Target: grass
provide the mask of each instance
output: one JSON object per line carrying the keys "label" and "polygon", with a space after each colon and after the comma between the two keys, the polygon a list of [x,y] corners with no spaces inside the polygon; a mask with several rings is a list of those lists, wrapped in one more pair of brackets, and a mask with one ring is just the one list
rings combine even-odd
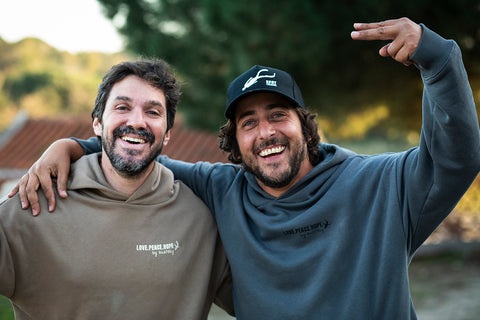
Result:
{"label": "grass", "polygon": [[13,320],[14,318],[14,314],[13,309],[9,300],[6,298],[2,296],[0,296],[0,320]]}

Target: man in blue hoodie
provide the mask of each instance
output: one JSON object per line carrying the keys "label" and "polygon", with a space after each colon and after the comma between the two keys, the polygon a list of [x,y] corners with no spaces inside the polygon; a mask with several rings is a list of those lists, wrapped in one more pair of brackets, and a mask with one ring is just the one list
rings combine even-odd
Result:
{"label": "man in blue hoodie", "polygon": [[[474,101],[462,61],[460,49],[454,41],[446,40],[424,26],[403,18],[376,23],[355,24],[351,37],[356,40],[392,40],[379,51],[381,56],[389,56],[406,65],[414,64],[419,70],[424,84],[422,130],[419,146],[403,152],[368,156],[357,154],[337,146],[320,142],[313,116],[306,110],[300,90],[290,74],[275,68],[255,66],[234,80],[228,88],[225,116],[229,120],[220,130],[221,148],[230,153],[229,158],[234,164],[187,163],[160,157],[160,161],[172,170],[177,178],[183,180],[207,204],[214,214],[232,269],[236,317],[240,319],[416,319],[408,282],[408,266],[416,250],[451,211],[475,178],[480,168],[480,136]],[[18,184],[26,207],[30,201],[35,207],[37,187],[49,188],[51,174],[58,175],[59,187],[64,179],[68,165],[58,160],[68,158],[66,147],[77,156],[99,150],[95,140],[81,141],[82,149],[74,140],[66,139],[53,146]],[[54,207],[54,194],[50,187],[49,201]]]}

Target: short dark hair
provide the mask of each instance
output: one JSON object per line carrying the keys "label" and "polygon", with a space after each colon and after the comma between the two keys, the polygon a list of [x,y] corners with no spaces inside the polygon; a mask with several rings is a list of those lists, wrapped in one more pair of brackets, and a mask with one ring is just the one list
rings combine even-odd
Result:
{"label": "short dark hair", "polygon": [[[323,154],[319,148],[319,146],[321,139],[318,130],[318,125],[314,120],[317,115],[306,110],[301,107],[296,107],[295,110],[300,120],[302,128],[302,132],[307,144],[308,155],[310,163],[314,166],[323,160]],[[229,153],[228,160],[236,164],[242,163],[242,158],[237,139],[236,138],[236,127],[235,122],[229,119],[220,129],[218,137],[220,138],[219,146],[221,150]]]}
{"label": "short dark hair", "polygon": [[130,75],[136,76],[146,81],[154,87],[162,90],[166,99],[167,123],[167,132],[173,125],[176,112],[176,107],[180,97],[180,86],[177,81],[168,64],[164,60],[153,58],[145,58],[135,61],[129,61],[120,63],[112,67],[105,75],[99,87],[97,96],[95,101],[95,105],[91,115],[93,120],[96,116],[101,124],[105,106],[112,88],[115,84]]}

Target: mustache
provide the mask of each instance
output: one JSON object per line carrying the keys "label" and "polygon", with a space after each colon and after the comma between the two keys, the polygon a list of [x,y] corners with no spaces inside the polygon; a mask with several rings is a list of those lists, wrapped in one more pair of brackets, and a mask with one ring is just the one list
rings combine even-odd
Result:
{"label": "mustache", "polygon": [[288,140],[286,139],[273,138],[262,142],[254,147],[254,152],[257,153],[261,150],[272,146],[281,144],[282,145],[286,145],[288,144]]}
{"label": "mustache", "polygon": [[113,132],[113,138],[117,138],[123,135],[130,134],[134,134],[139,136],[144,139],[152,145],[155,141],[155,136],[149,131],[145,129],[139,129],[137,130],[132,127],[128,126],[121,126],[123,127],[116,128]]}

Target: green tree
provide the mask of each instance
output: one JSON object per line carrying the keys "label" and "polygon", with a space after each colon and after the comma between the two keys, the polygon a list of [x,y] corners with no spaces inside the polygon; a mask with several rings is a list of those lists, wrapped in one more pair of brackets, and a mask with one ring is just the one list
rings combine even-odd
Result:
{"label": "green tree", "polygon": [[397,124],[409,127],[418,127],[419,92],[421,88],[415,68],[406,71],[403,66],[388,59],[382,59],[377,53],[382,44],[377,42],[354,42],[349,36],[353,22],[367,22],[406,16],[417,22],[423,22],[446,37],[454,37],[463,48],[467,61],[479,53],[480,26],[477,22],[480,17],[480,6],[477,0],[448,0],[440,2],[431,0],[380,1],[376,0],[305,0],[299,1],[279,0],[275,1],[261,0],[227,1],[209,0],[98,0],[104,7],[106,16],[112,19],[127,41],[128,49],[138,54],[161,57],[169,61],[184,80],[181,108],[187,111],[187,120],[196,125],[216,130],[222,122],[226,88],[233,78],[256,63],[286,69],[293,74],[302,89],[307,104],[322,115],[340,119],[345,112],[363,111],[371,105],[386,104],[391,110],[390,115],[399,120]]}
{"label": "green tree", "polygon": [[89,115],[92,109],[99,84],[106,70],[120,61],[126,61],[129,57],[123,53],[114,54],[92,53],[73,54],[58,50],[39,39],[27,38],[15,43],[9,43],[0,38],[0,111],[2,115],[0,119],[0,133],[10,125],[18,111],[22,110],[32,117],[56,116],[62,114],[84,114]]}
{"label": "green tree", "polygon": [[23,73],[17,78],[7,78],[4,84],[4,88],[10,95],[11,99],[15,101],[19,101],[22,96],[28,94],[32,93],[45,87],[51,84],[53,78],[51,74],[45,73],[28,73]]}

